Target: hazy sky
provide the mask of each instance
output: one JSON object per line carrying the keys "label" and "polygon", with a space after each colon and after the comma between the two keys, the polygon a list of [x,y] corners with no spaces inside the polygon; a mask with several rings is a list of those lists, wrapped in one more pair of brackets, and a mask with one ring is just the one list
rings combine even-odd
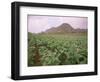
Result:
{"label": "hazy sky", "polygon": [[28,32],[37,33],[42,32],[50,28],[59,26],[60,25],[63,23],[68,23],[69,24],[74,28],[82,28],[86,29],[87,28],[88,18],[86,17],[73,17],[75,16],[71,17],[65,16],[67,17],[63,16],[40,16],[32,15],[28,15],[27,19],[28,17],[27,22],[28,20]]}

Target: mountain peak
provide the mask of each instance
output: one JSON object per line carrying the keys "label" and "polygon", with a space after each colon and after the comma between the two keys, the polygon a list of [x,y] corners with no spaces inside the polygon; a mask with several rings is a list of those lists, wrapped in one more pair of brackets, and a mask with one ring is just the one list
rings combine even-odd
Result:
{"label": "mountain peak", "polygon": [[72,29],[74,28],[70,25],[71,24],[66,23],[64,23],[59,26],[57,27],[60,28],[67,30]]}
{"label": "mountain peak", "polygon": [[64,23],[59,26],[70,26],[70,24],[66,23]]}
{"label": "mountain peak", "polygon": [[71,25],[67,23],[64,23],[62,24],[57,27],[53,27],[49,29],[48,29],[43,33],[48,33],[52,34],[52,33],[56,34],[55,33],[59,34],[63,34],[64,33],[65,34],[66,33],[79,32],[86,32],[86,30],[82,29],[74,29]]}

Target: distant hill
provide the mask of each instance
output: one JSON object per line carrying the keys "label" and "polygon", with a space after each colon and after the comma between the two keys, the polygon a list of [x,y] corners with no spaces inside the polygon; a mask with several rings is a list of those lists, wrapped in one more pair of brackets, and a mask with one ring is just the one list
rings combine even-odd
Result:
{"label": "distant hill", "polygon": [[59,32],[59,34],[66,33],[76,33],[87,32],[87,29],[74,29],[71,25],[67,23],[65,23],[61,24],[61,25],[57,27],[53,27],[49,29],[48,29],[45,31],[41,33],[51,34],[54,33],[58,34]]}

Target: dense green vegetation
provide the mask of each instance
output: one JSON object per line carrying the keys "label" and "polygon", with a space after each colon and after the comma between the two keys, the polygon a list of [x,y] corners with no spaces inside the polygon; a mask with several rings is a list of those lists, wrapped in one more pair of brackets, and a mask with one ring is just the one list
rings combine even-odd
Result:
{"label": "dense green vegetation", "polygon": [[61,34],[36,34],[28,33],[28,66],[37,66],[54,65],[64,65],[81,64],[87,64],[87,58],[88,60],[87,55],[88,57],[87,48],[87,35],[84,33],[77,33]]}

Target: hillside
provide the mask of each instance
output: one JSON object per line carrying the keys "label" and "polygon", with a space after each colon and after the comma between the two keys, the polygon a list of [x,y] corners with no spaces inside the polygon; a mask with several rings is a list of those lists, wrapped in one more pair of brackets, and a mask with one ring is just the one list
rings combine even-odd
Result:
{"label": "hillside", "polygon": [[45,31],[41,33],[53,34],[52,33],[56,34],[60,33],[58,34],[67,33],[76,33],[87,32],[87,29],[74,29],[71,25],[67,23],[65,23],[61,24],[61,25],[57,27],[53,27],[49,29],[48,29]]}

